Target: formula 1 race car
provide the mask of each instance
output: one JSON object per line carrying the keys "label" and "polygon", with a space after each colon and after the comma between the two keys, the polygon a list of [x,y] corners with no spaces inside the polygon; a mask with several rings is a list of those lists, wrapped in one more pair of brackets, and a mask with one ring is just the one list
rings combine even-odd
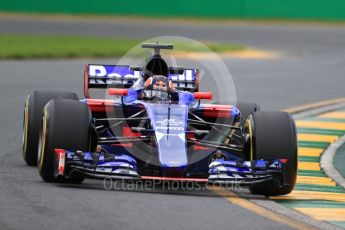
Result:
{"label": "formula 1 race car", "polygon": [[[38,165],[38,171],[44,181],[55,182],[81,183],[85,178],[124,180],[148,180],[187,181],[224,184],[233,183],[249,186],[250,191],[255,194],[274,195],[289,194],[293,189],[296,181],[297,165],[297,144],[295,124],[290,114],[279,111],[261,111],[258,105],[254,103],[237,102],[232,105],[222,105],[215,103],[203,104],[200,100],[212,100],[212,92],[199,92],[199,70],[169,66],[160,54],[160,49],[173,49],[172,45],[146,43],[142,48],[154,48],[154,53],[143,66],[103,65],[87,64],[84,73],[84,89],[85,99],[79,100],[76,93],[44,91],[32,91],[26,98],[23,126],[23,157],[28,165]],[[109,98],[103,99],[94,99],[89,96],[89,89],[105,89]]]}

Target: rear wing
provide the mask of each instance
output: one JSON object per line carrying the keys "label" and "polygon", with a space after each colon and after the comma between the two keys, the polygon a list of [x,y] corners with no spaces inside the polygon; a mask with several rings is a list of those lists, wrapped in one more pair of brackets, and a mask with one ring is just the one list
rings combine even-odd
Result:
{"label": "rear wing", "polygon": [[[141,77],[141,71],[131,69],[130,66],[122,65],[109,65],[87,64],[84,71],[84,94],[86,98],[90,98],[89,93],[89,89],[94,88],[99,88],[103,89],[110,88],[127,88],[131,87],[136,80]],[[172,81],[176,89],[187,91],[194,92],[198,91],[199,81],[199,71],[196,69],[183,69],[183,73],[169,73],[168,79]]]}

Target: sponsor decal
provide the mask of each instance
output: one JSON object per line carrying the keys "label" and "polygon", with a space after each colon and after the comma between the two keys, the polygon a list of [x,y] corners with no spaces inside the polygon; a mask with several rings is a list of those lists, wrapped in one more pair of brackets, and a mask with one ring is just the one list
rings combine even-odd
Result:
{"label": "sponsor decal", "polygon": [[157,126],[156,129],[157,130],[165,130],[170,129],[168,130],[184,131],[184,126],[183,128],[184,122],[176,120],[177,119],[163,119],[165,120],[160,120],[156,121]]}
{"label": "sponsor decal", "polygon": [[[89,79],[89,84],[109,84],[116,83],[120,80],[137,80],[140,76],[140,71],[135,71],[131,70],[129,66],[115,65],[91,65],[90,63],[88,71],[90,77],[97,77],[100,79]],[[183,87],[192,88],[194,87],[193,83],[184,83],[187,81],[193,82],[196,78],[196,70],[192,69],[186,69],[183,74],[179,75],[173,74],[169,74],[168,79],[174,81],[174,85],[178,87]]]}
{"label": "sponsor decal", "polygon": [[178,121],[175,119],[163,119],[165,120],[160,120],[156,121],[157,124],[163,126],[168,126],[166,125],[173,126],[183,125],[183,122],[182,121]]}
{"label": "sponsor decal", "polygon": [[184,131],[184,128],[182,127],[171,127],[163,126],[159,126],[155,129],[158,130],[168,130],[169,128],[169,130]]}
{"label": "sponsor decal", "polygon": [[229,160],[229,157],[224,153],[220,150],[219,149],[210,157],[209,164],[210,164],[215,161],[218,160],[225,160],[223,161]]}
{"label": "sponsor decal", "polygon": [[134,80],[139,78],[140,76],[140,71],[134,71],[130,70],[129,66],[124,66],[102,65],[89,65],[89,76],[92,77],[98,77],[101,79],[90,79],[90,84],[107,84],[116,83],[116,81],[121,80]]}

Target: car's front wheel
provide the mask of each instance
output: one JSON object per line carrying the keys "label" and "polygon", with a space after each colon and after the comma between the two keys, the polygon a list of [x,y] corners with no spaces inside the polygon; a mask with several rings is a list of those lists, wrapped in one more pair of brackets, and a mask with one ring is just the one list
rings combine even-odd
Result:
{"label": "car's front wheel", "polygon": [[247,131],[250,135],[249,142],[249,155],[251,160],[262,159],[286,159],[287,161],[284,165],[283,173],[282,177],[278,177],[274,180],[269,182],[255,185],[249,187],[250,191],[255,194],[272,195],[284,195],[290,193],[295,186],[297,174],[297,141],[295,124],[291,115],[285,112],[277,111],[261,111],[255,112],[248,118],[246,125]]}
{"label": "car's front wheel", "polygon": [[[49,101],[44,109],[41,132],[40,130],[38,165],[38,171],[43,180],[50,182],[56,182],[57,180],[55,173],[57,169],[57,156],[55,152],[55,148],[63,149],[71,151],[75,151],[79,150],[84,151],[93,151],[92,139],[91,137],[92,133],[91,124],[91,114],[87,104],[77,101],[61,99],[57,99]],[[63,181],[66,182],[79,183],[83,181],[84,177],[77,173],[73,174]]]}
{"label": "car's front wheel", "polygon": [[36,166],[37,164],[39,133],[43,111],[44,106],[52,99],[62,98],[67,99],[74,100],[78,100],[78,96],[74,93],[70,92],[50,91],[39,91],[35,90],[28,94],[26,98],[24,109],[23,126],[23,140],[22,145],[23,157],[26,163],[31,166]]}

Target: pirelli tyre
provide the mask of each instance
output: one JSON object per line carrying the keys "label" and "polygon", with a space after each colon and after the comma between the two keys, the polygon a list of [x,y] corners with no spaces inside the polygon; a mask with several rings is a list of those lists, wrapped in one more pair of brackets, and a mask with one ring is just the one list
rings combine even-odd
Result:
{"label": "pirelli tyre", "polygon": [[260,107],[257,103],[253,103],[249,102],[240,101],[234,104],[239,110],[241,115],[242,120],[241,121],[241,125],[243,125],[244,127],[247,118],[253,113],[259,111],[260,111]]}
{"label": "pirelli tyre", "polygon": [[39,137],[39,145],[38,168],[39,173],[43,180],[49,182],[63,182],[80,183],[83,181],[84,177],[76,172],[69,175],[69,177],[61,179],[56,177],[56,174],[58,162],[57,154],[55,152],[55,148],[66,149],[71,151],[75,151],[79,150],[84,151],[92,151],[92,140],[91,113],[87,104],[77,101],[62,99],[56,99],[48,102],[44,108],[44,112],[42,122],[42,126]]}
{"label": "pirelli tyre", "polygon": [[247,119],[246,127],[250,135],[249,142],[250,148],[250,158],[254,160],[257,159],[286,159],[287,161],[284,166],[282,177],[278,175],[274,179],[265,183],[257,184],[249,187],[250,191],[255,194],[270,195],[270,196],[277,195],[284,195],[290,193],[295,186],[297,174],[297,141],[295,124],[293,118],[289,113],[278,111],[258,111],[260,112],[255,112]]}
{"label": "pirelli tyre", "polygon": [[[240,111],[240,118],[241,116],[240,123],[240,127],[244,127],[247,119],[249,116],[255,112],[260,111],[260,107],[257,103],[249,102],[239,101],[235,103],[232,104]],[[240,130],[236,130],[235,133],[236,135],[241,136],[242,136],[242,134]],[[245,140],[238,140],[237,143],[240,144],[244,145],[245,144]],[[245,152],[244,156],[245,160],[249,160],[249,155]]]}
{"label": "pirelli tyre", "polygon": [[27,95],[24,108],[23,127],[23,136],[22,147],[23,157],[26,163],[31,166],[36,166],[37,164],[38,147],[39,133],[42,117],[43,112],[43,108],[46,104],[46,103],[52,99],[61,98],[75,100],[79,100],[77,94],[69,92],[49,91],[33,91]]}
{"label": "pirelli tyre", "polygon": [[[240,127],[244,127],[246,120],[251,114],[255,112],[260,111],[260,106],[256,103],[242,101],[239,101],[235,102],[214,102],[214,104],[219,104],[232,105],[236,107],[240,112],[241,119],[240,122]],[[218,129],[224,131],[222,132],[227,133],[228,131],[228,130],[224,128],[222,129],[218,127],[217,126]],[[236,131],[235,134],[240,135],[241,135],[241,132],[240,131]],[[219,118],[217,122],[221,123],[224,122],[220,119]],[[216,135],[219,135],[218,131],[217,133],[216,131],[215,134],[212,136]]]}
{"label": "pirelli tyre", "polygon": [[214,104],[221,104],[232,105],[239,109],[239,110],[241,114],[241,118],[243,118],[242,122],[241,120],[241,125],[244,125],[247,118],[254,112],[260,111],[260,107],[257,103],[251,102],[242,101],[238,101],[236,102],[214,102]]}

